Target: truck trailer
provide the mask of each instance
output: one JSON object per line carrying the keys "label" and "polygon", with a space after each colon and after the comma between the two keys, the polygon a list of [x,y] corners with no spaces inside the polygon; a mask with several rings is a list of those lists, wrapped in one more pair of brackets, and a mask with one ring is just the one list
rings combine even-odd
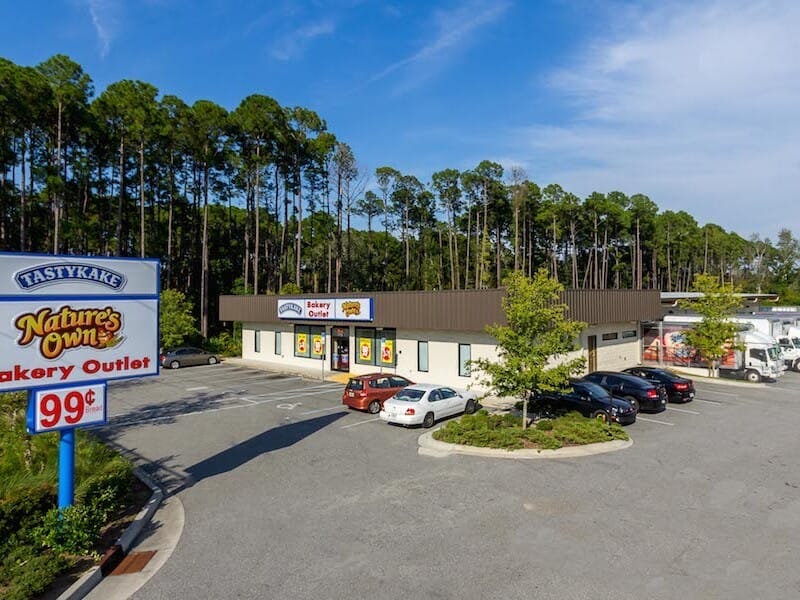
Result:
{"label": "truck trailer", "polygon": [[[721,359],[719,367],[720,375],[745,379],[752,382],[758,382],[765,379],[773,380],[783,375],[784,368],[780,348],[774,339],[744,326],[729,345],[727,354]],[[694,327],[703,318],[698,316],[684,315],[667,315],[662,322],[648,325],[643,328],[643,361],[676,366],[693,367],[708,367],[707,363],[696,350],[686,343],[686,332]],[[736,348],[737,344],[744,349]]]}

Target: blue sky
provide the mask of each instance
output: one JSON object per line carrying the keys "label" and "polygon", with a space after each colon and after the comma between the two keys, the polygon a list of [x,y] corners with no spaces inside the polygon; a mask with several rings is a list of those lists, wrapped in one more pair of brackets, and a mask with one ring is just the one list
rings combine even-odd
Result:
{"label": "blue sky", "polygon": [[350,144],[365,172],[387,164],[427,182],[432,172],[449,167],[468,170],[484,159],[525,167],[530,178],[541,185],[556,183],[584,198],[593,190],[648,194],[663,210],[687,210],[703,224],[711,221],[747,237],[754,233],[773,238],[781,227],[800,231],[800,2],[724,0],[630,2],[593,0],[450,0],[446,1],[272,0],[34,0],[18,3],[2,0],[14,23],[7,21],[0,43],[0,55],[24,65],[35,65],[55,53],[65,53],[85,67],[99,90],[120,79],[142,79],[189,102],[208,98],[231,110],[250,93],[264,93],[289,106],[300,105],[318,111],[338,138]]}

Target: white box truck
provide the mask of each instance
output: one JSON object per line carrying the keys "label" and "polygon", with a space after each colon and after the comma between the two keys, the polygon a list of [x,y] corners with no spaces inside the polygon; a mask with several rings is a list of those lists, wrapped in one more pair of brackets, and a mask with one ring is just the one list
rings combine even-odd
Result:
{"label": "white box truck", "polygon": [[[775,339],[748,328],[744,328],[736,334],[736,342],[744,347],[744,350],[735,349],[731,343],[728,354],[721,360],[719,367],[721,375],[743,378],[752,382],[758,382],[764,379],[776,379],[782,376],[785,369],[780,348]],[[663,345],[662,360],[687,366],[706,366],[694,350],[685,344],[685,331],[702,321],[702,317],[690,315],[666,315],[663,320],[664,335],[660,343]]]}

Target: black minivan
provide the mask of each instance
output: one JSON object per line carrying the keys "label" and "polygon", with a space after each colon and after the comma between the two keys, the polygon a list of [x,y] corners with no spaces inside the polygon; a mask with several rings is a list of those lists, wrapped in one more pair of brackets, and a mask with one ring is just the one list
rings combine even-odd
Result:
{"label": "black minivan", "polygon": [[651,382],[636,376],[625,373],[602,371],[596,371],[586,375],[583,379],[598,384],[615,396],[620,397],[628,401],[641,411],[660,412],[666,410],[667,398],[666,390],[663,384]]}
{"label": "black minivan", "polygon": [[569,388],[562,392],[534,392],[532,399],[531,409],[532,413],[549,414],[554,411],[576,411],[588,417],[626,425],[634,423],[636,419],[636,409],[628,402],[620,398],[616,398],[599,385],[584,380],[574,380],[569,383]]}

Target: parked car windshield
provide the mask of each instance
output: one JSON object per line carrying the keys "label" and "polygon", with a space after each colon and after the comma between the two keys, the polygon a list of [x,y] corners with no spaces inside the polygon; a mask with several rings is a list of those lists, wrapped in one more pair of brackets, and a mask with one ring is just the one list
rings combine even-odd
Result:
{"label": "parked car windshield", "polygon": [[771,359],[774,360],[778,360],[778,359],[780,355],[779,348],[774,346],[768,348],[768,353]]}
{"label": "parked car windshield", "polygon": [[425,392],[422,390],[416,389],[412,389],[404,388],[396,393],[394,397],[395,399],[404,401],[417,402],[424,396]]}
{"label": "parked car windshield", "polygon": [[792,341],[794,345],[794,346],[800,348],[800,337],[795,337],[791,339],[793,340]]}
{"label": "parked car windshield", "polygon": [[580,394],[586,394],[595,399],[605,399],[610,396],[609,392],[599,385],[591,382],[584,382],[575,385],[575,391]]}

